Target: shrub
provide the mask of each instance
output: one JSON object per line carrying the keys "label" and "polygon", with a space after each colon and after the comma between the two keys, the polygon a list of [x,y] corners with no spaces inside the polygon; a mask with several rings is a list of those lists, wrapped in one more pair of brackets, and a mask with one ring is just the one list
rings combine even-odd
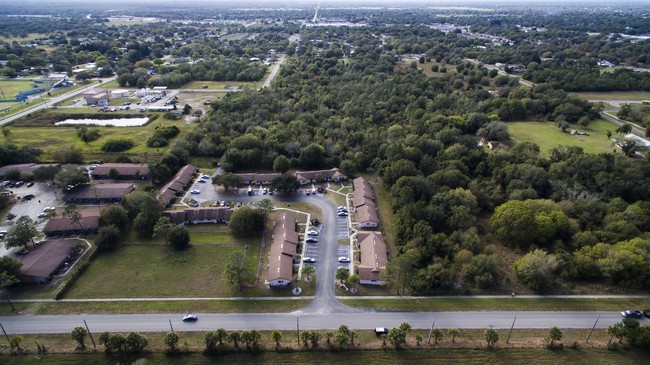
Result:
{"label": "shrub", "polygon": [[135,145],[132,140],[124,139],[112,139],[105,142],[101,149],[105,152],[120,152],[125,151],[131,149]]}

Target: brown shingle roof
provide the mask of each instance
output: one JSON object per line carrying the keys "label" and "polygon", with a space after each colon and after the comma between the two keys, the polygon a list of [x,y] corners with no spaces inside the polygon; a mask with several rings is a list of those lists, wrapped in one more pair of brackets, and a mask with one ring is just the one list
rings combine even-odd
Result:
{"label": "brown shingle roof", "polygon": [[203,208],[168,211],[163,212],[162,215],[169,217],[172,224],[180,224],[198,221],[215,220],[230,220],[232,215],[233,209],[229,207],[212,207],[208,208]]}
{"label": "brown shingle roof", "polygon": [[109,184],[88,184],[80,185],[67,192],[65,196],[66,201],[88,200],[107,199],[121,199],[136,188],[132,183],[111,183]]}
{"label": "brown shingle roof", "polygon": [[99,215],[95,214],[92,215],[82,216],[80,220],[80,224],[72,221],[71,217],[54,217],[49,220],[42,231],[47,234],[55,234],[67,232],[75,232],[80,230],[83,228],[84,231],[96,231],[99,226]]}
{"label": "brown shingle roof", "polygon": [[241,173],[239,174],[235,174],[240,177],[241,177],[244,182],[250,182],[254,181],[259,183],[260,182],[269,182],[273,180],[273,179],[281,176],[281,174],[279,173]]}
{"label": "brown shingle roof", "polygon": [[147,176],[149,173],[149,169],[148,165],[144,164],[120,163],[106,163],[96,167],[95,169],[90,172],[91,176],[96,178],[97,177],[108,176],[111,169],[114,169],[118,171],[119,176],[135,176],[137,172],[137,174],[141,176]]}
{"label": "brown shingle roof", "polygon": [[366,204],[356,208],[357,214],[356,220],[361,223],[368,222],[373,222],[379,224],[380,222],[376,206],[371,200],[366,200]]}
{"label": "brown shingle roof", "polygon": [[358,270],[359,276],[361,280],[381,280],[379,273],[384,270],[388,261],[386,244],[381,234],[374,232],[365,232],[357,234],[357,240],[359,240],[361,261]]}
{"label": "brown shingle roof", "polygon": [[267,281],[278,280],[282,280],[293,281],[293,257],[297,254],[298,234],[295,230],[296,218],[295,214],[290,212],[282,212],[276,216],[273,234],[273,239],[269,253],[269,266],[267,276]]}
{"label": "brown shingle roof", "polygon": [[319,175],[323,178],[331,180],[339,178],[347,178],[338,168],[331,168],[333,169],[325,170],[303,171],[296,171],[294,174],[300,181],[301,179],[306,180],[311,180],[316,179]]}
{"label": "brown shingle roof", "polygon": [[34,281],[29,278],[45,277],[49,278],[68,256],[73,245],[79,241],[72,239],[62,239],[58,240],[50,240],[42,241],[35,249],[31,251],[22,258],[22,264],[19,275],[22,280],[27,281]]}
{"label": "brown shingle roof", "polygon": [[159,200],[167,205],[176,194],[178,192],[182,191],[185,186],[190,182],[193,175],[196,171],[196,167],[192,165],[187,165],[182,167],[168,183],[160,189],[158,196]]}

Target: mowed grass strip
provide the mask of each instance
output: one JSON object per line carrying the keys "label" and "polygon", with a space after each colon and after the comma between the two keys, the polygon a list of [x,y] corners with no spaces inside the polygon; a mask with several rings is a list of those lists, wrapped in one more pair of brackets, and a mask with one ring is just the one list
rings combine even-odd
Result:
{"label": "mowed grass strip", "polygon": [[537,298],[533,299],[523,298],[484,299],[478,298],[432,298],[410,299],[356,299],[349,297],[341,300],[343,304],[360,308],[367,308],[400,311],[620,311],[631,308],[635,309],[650,308],[650,299],[620,298],[611,299],[607,298],[596,299],[578,298]]}
{"label": "mowed grass strip", "polygon": [[635,91],[637,92],[576,92],[570,94],[577,96],[586,100],[614,100],[618,101],[631,100],[650,100],[650,92]]}
{"label": "mowed grass strip", "polygon": [[603,120],[597,120],[590,123],[586,128],[573,124],[567,130],[575,129],[579,131],[589,133],[589,136],[574,136],[567,132],[562,132],[554,122],[536,122],[532,121],[520,122],[508,122],[507,125],[512,139],[518,142],[531,142],[536,144],[540,147],[540,151],[543,156],[548,156],[548,151],[561,145],[582,147],[586,153],[610,153],[617,149],[607,137],[608,129],[613,134],[618,126]]}
{"label": "mowed grass strip", "polygon": [[[164,297],[223,297],[237,294],[222,276],[229,255],[234,251],[244,247],[239,245],[221,245],[217,247],[205,245],[195,245],[183,251],[176,251],[167,246],[135,246],[124,246],[114,251],[99,255],[76,281],[67,293],[66,298],[113,298]],[[259,244],[247,244],[247,253],[251,270],[256,271],[259,255]]]}

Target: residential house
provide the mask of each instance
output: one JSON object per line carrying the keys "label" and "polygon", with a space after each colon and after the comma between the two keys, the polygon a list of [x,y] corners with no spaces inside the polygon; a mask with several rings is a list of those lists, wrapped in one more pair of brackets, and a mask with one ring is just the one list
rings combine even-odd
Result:
{"label": "residential house", "polygon": [[324,181],[331,182],[339,182],[347,179],[347,176],[342,173],[338,168],[333,168],[328,170],[301,171],[296,171],[294,174],[301,185],[302,185]]}
{"label": "residential house", "polygon": [[48,220],[43,230],[46,236],[66,236],[84,234],[93,234],[97,233],[99,225],[99,213],[95,212],[96,213],[82,213],[82,216],[78,222],[74,222],[72,218],[66,216],[58,217],[54,217]]}
{"label": "residential house", "polygon": [[299,240],[298,232],[296,230],[296,219],[295,214],[288,212],[283,212],[277,216],[274,225],[271,245],[269,255],[269,261],[266,282],[271,288],[279,288],[289,286],[293,280],[293,266],[294,258],[297,254],[297,247]]}
{"label": "residential house", "polygon": [[380,220],[378,210],[376,204],[376,198],[373,187],[370,184],[366,179],[360,177],[353,180],[353,184],[354,190],[352,194],[352,206],[356,213],[356,220],[359,224],[360,228],[376,228],[380,226]]}
{"label": "residential house", "polygon": [[120,203],[126,195],[135,190],[135,185],[131,183],[111,183],[107,184],[84,184],[76,186],[65,192],[63,200],[67,203],[83,204]]}
{"label": "residential house", "polygon": [[110,179],[111,170],[115,170],[117,173],[117,179],[128,180],[143,180],[149,177],[149,167],[145,164],[123,163],[104,163],[94,168],[90,173],[91,177],[94,179]]}
{"label": "residential house", "polygon": [[365,285],[385,285],[385,281],[381,277],[381,272],[386,269],[388,261],[387,247],[382,235],[376,232],[361,232],[357,234],[357,239],[359,243],[360,251],[360,263],[357,269],[357,273],[360,279],[360,284]]}
{"label": "residential house", "polygon": [[78,241],[74,239],[61,239],[57,240],[48,240],[40,242],[36,247],[21,258],[22,264],[18,277],[23,283],[38,283],[42,284],[48,282],[51,278],[64,264],[70,255],[72,248]]}
{"label": "residential house", "polygon": [[272,180],[282,175],[279,173],[241,173],[236,175],[242,178],[244,184],[256,184],[267,185],[271,184]]}
{"label": "residential house", "polygon": [[175,175],[166,185],[161,188],[157,197],[165,206],[169,206],[173,202],[174,198],[185,190],[189,185],[192,180],[193,175],[195,174],[197,170],[195,166],[191,165],[186,165],[178,171]]}
{"label": "residential house", "polygon": [[162,215],[170,218],[170,223],[179,225],[196,224],[221,223],[228,223],[233,213],[233,209],[229,207],[211,207],[207,208],[202,208],[168,211],[163,212]]}

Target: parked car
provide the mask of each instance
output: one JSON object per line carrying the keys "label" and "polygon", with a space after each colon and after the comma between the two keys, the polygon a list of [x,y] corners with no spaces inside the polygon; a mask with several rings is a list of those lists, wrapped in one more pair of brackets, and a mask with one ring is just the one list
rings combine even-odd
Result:
{"label": "parked car", "polygon": [[620,313],[625,318],[642,318],[643,315],[641,311],[635,310],[626,310]]}
{"label": "parked car", "polygon": [[349,257],[345,257],[341,256],[343,257],[338,257],[338,262],[343,263],[348,263],[350,262],[350,258]]}
{"label": "parked car", "polygon": [[317,259],[309,257],[304,257],[303,260],[303,262],[308,263],[315,263]]}
{"label": "parked car", "polygon": [[200,194],[200,191],[196,189],[194,189],[189,193],[194,194]]}
{"label": "parked car", "polygon": [[56,208],[54,207],[46,207],[42,210],[45,212],[52,212],[56,210]]}
{"label": "parked car", "polygon": [[15,187],[21,187],[24,183],[23,181],[19,181],[15,183]]}
{"label": "parked car", "polygon": [[188,314],[183,317],[183,321],[186,322],[192,322],[197,321],[198,318],[197,315],[192,314]]}
{"label": "parked car", "polygon": [[318,238],[310,237],[306,239],[306,243],[309,243],[314,244],[319,242]]}
{"label": "parked car", "polygon": [[382,327],[376,327],[374,331],[377,337],[383,334],[388,334],[389,330],[388,328]]}
{"label": "parked car", "polygon": [[309,236],[318,236],[319,232],[314,230],[308,230],[306,234]]}
{"label": "parked car", "polygon": [[339,211],[337,215],[340,217],[344,217],[348,216],[348,213],[345,211]]}
{"label": "parked car", "polygon": [[31,181],[27,183],[26,186],[28,187],[32,187],[34,184],[35,183]]}
{"label": "parked car", "polygon": [[37,216],[37,218],[41,219],[46,217],[46,213],[39,213]]}
{"label": "parked car", "polygon": [[199,178],[198,183],[206,183],[206,180],[200,179]]}
{"label": "parked car", "polygon": [[205,174],[201,176],[201,179],[206,180],[210,179],[210,176],[209,175],[205,175]]}

